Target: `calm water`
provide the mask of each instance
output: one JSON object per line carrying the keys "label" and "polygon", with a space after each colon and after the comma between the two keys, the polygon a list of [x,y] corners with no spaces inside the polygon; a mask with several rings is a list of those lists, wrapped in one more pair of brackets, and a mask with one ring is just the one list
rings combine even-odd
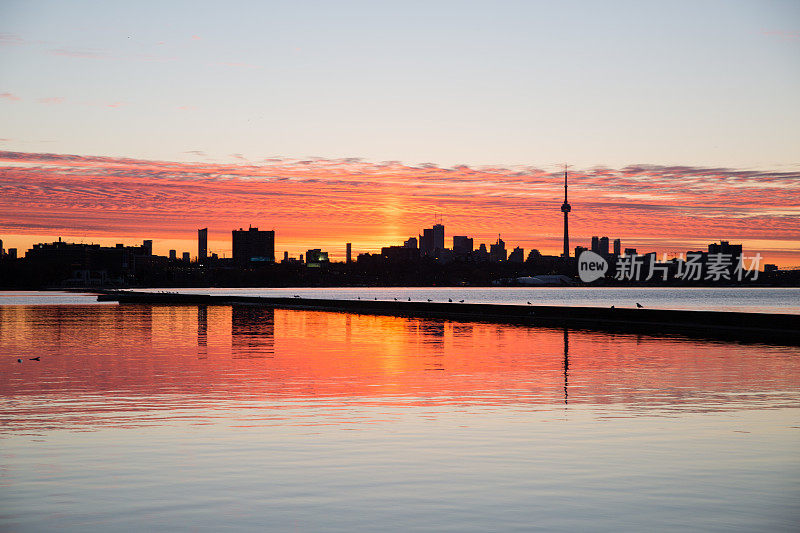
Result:
{"label": "calm water", "polygon": [[0,305],[0,530],[23,531],[261,530],[284,531],[796,531],[800,518],[800,348],[739,344],[491,324],[230,306],[122,306],[73,303],[69,305]]}
{"label": "calm water", "polygon": [[526,304],[608,307],[635,307],[637,301],[648,308],[782,313],[800,314],[800,288],[670,288],[654,287],[646,288],[554,287],[525,288],[513,287],[465,288],[440,287],[430,288],[297,288],[279,289],[275,288],[243,289],[151,289],[183,293],[254,296],[289,297],[296,295],[306,298],[311,298],[399,300],[425,301],[429,298],[437,302],[458,301],[462,299],[469,303]]}

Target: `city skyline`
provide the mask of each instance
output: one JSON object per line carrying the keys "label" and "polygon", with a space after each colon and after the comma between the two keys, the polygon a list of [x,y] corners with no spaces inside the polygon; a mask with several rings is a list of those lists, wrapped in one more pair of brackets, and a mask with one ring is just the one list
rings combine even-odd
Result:
{"label": "city skyline", "polygon": [[[0,203],[0,227],[6,248],[21,248],[60,237],[76,242],[91,241],[106,245],[148,237],[154,239],[156,253],[166,256],[169,249],[197,250],[196,229],[208,226],[208,251],[231,257],[230,230],[251,225],[268,229],[279,228],[275,250],[295,256],[311,248],[327,249],[334,261],[344,259],[346,242],[352,243],[354,253],[378,252],[383,245],[398,245],[441,213],[453,234],[468,234],[478,242],[493,243],[498,233],[508,242],[549,255],[561,255],[563,243],[562,213],[563,171],[524,167],[439,167],[435,165],[408,166],[398,162],[373,163],[357,160],[289,160],[275,158],[255,164],[199,164],[118,158],[1,152],[4,195]],[[800,190],[800,172],[763,172],[734,169],[640,166],[619,169],[599,168],[570,170],[571,241],[584,243],[597,232],[621,236],[630,246],[669,254],[695,248],[720,239],[741,242],[746,249],[763,254],[765,260],[785,268],[800,265],[800,209],[796,190]]]}

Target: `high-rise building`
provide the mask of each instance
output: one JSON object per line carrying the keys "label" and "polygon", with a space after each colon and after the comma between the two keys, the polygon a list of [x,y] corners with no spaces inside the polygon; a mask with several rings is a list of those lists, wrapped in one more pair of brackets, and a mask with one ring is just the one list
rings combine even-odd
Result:
{"label": "high-rise building", "polygon": [[507,252],[504,241],[498,236],[497,242],[495,244],[491,244],[489,253],[491,261],[496,262],[503,262],[507,260]]}
{"label": "high-rise building", "polygon": [[183,262],[188,263],[190,262],[190,252],[183,252],[182,254],[182,258]]}
{"label": "high-rise building", "polygon": [[352,244],[348,242],[347,244],[346,242],[346,261],[349,265],[352,261]]}
{"label": "high-rise building", "polygon": [[591,240],[591,251],[595,253],[599,253],[600,252],[600,248],[599,237],[595,236],[593,236]]}
{"label": "high-rise building", "polygon": [[240,266],[247,266],[253,262],[274,262],[275,258],[274,253],[274,245],[275,231],[259,231],[258,228],[251,227],[247,230],[240,229],[232,231],[232,253],[234,262]]}
{"label": "high-rise building", "polygon": [[444,239],[445,233],[443,224],[434,224],[433,228],[433,245],[435,251],[439,251],[444,250]]}
{"label": "high-rise building", "polygon": [[609,255],[609,238],[606,236],[604,236],[599,239],[599,254],[605,257]]}
{"label": "high-rise building", "polygon": [[567,192],[568,188],[567,183],[567,171],[565,165],[564,178],[564,202],[561,207],[561,210],[564,216],[564,225],[563,232],[564,230],[563,241],[563,258],[569,258],[569,243],[568,220],[568,215],[571,210],[571,206],[568,202]]}
{"label": "high-rise building", "polygon": [[433,256],[445,249],[444,248],[444,226],[441,224],[434,224],[432,228],[427,228],[423,230],[423,234],[419,238],[419,245],[421,255]]}
{"label": "high-rise building", "polygon": [[152,255],[153,245],[153,241],[151,240],[143,240],[142,251],[143,251],[143,255],[151,256]]}
{"label": "high-rise building", "polygon": [[469,254],[473,251],[474,247],[474,243],[473,239],[465,236],[453,236],[453,250],[455,254],[460,255],[465,255]]}
{"label": "high-rise building", "polygon": [[198,254],[197,259],[199,263],[205,262],[207,258],[207,243],[208,229],[204,228],[198,230]]}
{"label": "high-rise building", "polygon": [[621,256],[621,240],[616,238],[613,242],[613,254],[617,256]]}
{"label": "high-rise building", "polygon": [[405,243],[402,245],[406,248],[417,249],[418,247],[418,242],[417,237],[411,237],[407,240],[403,242]]}
{"label": "high-rise building", "polygon": [[177,259],[177,254],[176,250],[172,249],[170,250],[169,251],[169,259],[174,261],[175,260]]}

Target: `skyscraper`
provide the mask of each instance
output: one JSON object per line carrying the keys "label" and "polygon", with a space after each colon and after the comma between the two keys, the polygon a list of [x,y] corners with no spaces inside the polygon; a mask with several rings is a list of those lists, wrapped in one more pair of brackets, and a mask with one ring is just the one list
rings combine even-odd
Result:
{"label": "skyscraper", "polygon": [[569,243],[568,220],[568,215],[571,210],[571,206],[568,202],[567,191],[568,186],[567,183],[567,171],[565,165],[564,178],[564,202],[560,208],[564,215],[564,220],[563,253],[562,257],[569,258]]}
{"label": "skyscraper", "polygon": [[349,265],[352,261],[352,244],[348,242],[347,244],[346,242],[346,261]]}
{"label": "skyscraper", "polygon": [[614,255],[619,256],[621,255],[621,240],[616,238],[613,242],[613,251]]}
{"label": "skyscraper", "polygon": [[207,236],[208,232],[207,228],[203,228],[198,230],[198,254],[197,259],[198,263],[206,262],[207,257]]}
{"label": "skyscraper", "polygon": [[259,231],[258,228],[251,227],[247,230],[241,229],[232,231],[232,251],[234,261],[240,266],[246,266],[251,262],[274,262],[274,231]]}
{"label": "skyscraper", "polygon": [[599,239],[599,254],[605,257],[608,256],[609,252],[609,238],[606,236],[604,236]]}

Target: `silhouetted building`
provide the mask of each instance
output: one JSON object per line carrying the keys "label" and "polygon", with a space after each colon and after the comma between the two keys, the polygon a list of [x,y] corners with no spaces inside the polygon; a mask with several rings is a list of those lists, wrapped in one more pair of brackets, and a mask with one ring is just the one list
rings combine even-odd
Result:
{"label": "silhouetted building", "polygon": [[182,261],[186,263],[189,263],[190,261],[190,252],[183,252],[182,255]]}
{"label": "silhouetted building", "polygon": [[232,231],[232,247],[233,259],[236,264],[240,266],[246,266],[254,262],[260,263],[269,262],[274,262],[274,231],[259,231],[258,228],[251,227],[247,230],[240,229]]}
{"label": "silhouetted building", "polygon": [[416,237],[410,237],[408,240],[404,241],[403,247],[409,248],[417,250],[418,248],[418,241]]}
{"label": "silhouetted building", "polygon": [[141,250],[142,255],[146,255],[148,256],[152,255],[153,245],[153,241],[151,240],[144,240],[142,245]]}
{"label": "silhouetted building", "polygon": [[613,254],[617,256],[621,255],[621,240],[616,238],[613,242]]}
{"label": "silhouetted building", "polygon": [[419,245],[421,255],[430,256],[435,256],[440,251],[444,249],[444,226],[441,224],[436,224],[431,228],[423,229],[423,234],[420,238]]}
{"label": "silhouetted building", "polygon": [[561,207],[561,210],[564,216],[563,239],[563,258],[569,258],[569,242],[568,219],[568,215],[571,210],[571,206],[568,202],[567,192],[568,188],[567,181],[567,171],[565,167],[564,178],[564,202]]}
{"label": "silhouetted building", "polygon": [[305,255],[306,265],[309,267],[319,267],[323,264],[329,263],[328,252],[324,252],[320,249],[308,249]]}
{"label": "silhouetted building", "polygon": [[609,256],[609,238],[606,236],[604,236],[599,239],[599,254],[605,257]]}
{"label": "silhouetted building", "polygon": [[453,252],[457,255],[467,255],[473,252],[474,247],[474,243],[473,239],[465,236],[453,236]]}
{"label": "silhouetted building", "polygon": [[624,251],[624,255],[627,256],[636,256],[637,254],[637,249],[635,248],[625,248]]}
{"label": "silhouetted building", "polygon": [[585,251],[587,251],[587,247],[577,246],[575,248],[575,257],[577,258]]}
{"label": "silhouetted building", "polygon": [[507,252],[504,241],[499,237],[496,243],[491,245],[489,254],[491,262],[503,262],[507,260]]}
{"label": "silhouetted building", "polygon": [[508,262],[513,263],[524,263],[524,250],[520,247],[515,247],[514,249],[508,257]]}
{"label": "silhouetted building", "polygon": [[169,251],[169,259],[174,261],[175,260],[177,259],[177,254],[176,250],[172,249],[170,250]]}
{"label": "silhouetted building", "polygon": [[17,248],[9,248],[6,255],[9,260],[16,260],[17,258]]}
{"label": "silhouetted building", "polygon": [[405,263],[419,260],[419,254],[417,249],[404,246],[390,246],[381,248],[381,255],[389,261],[392,262],[396,262]]}
{"label": "silhouetted building", "polygon": [[530,263],[534,263],[538,261],[542,256],[539,250],[537,249],[532,249],[529,253],[527,257],[526,262]]}
{"label": "silhouetted building", "polygon": [[208,232],[207,228],[203,228],[198,230],[198,254],[197,259],[198,263],[202,263],[206,261],[207,257],[207,240]]}
{"label": "silhouetted building", "polygon": [[350,264],[352,261],[352,244],[348,242],[347,244],[346,242],[346,263]]}

